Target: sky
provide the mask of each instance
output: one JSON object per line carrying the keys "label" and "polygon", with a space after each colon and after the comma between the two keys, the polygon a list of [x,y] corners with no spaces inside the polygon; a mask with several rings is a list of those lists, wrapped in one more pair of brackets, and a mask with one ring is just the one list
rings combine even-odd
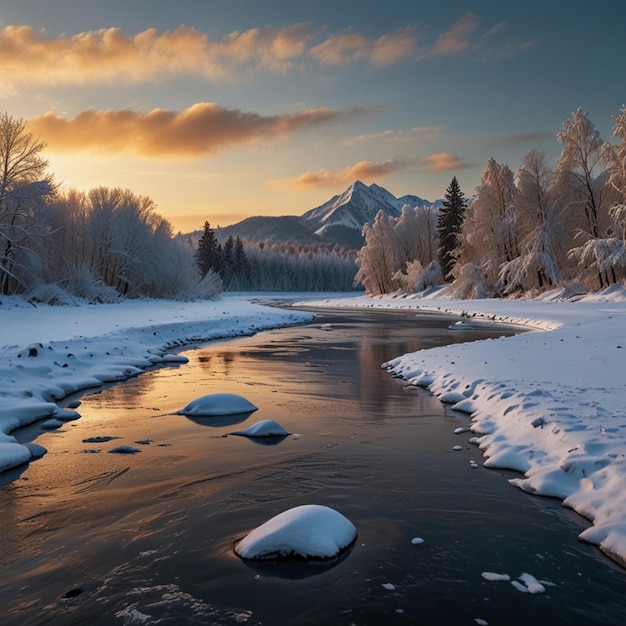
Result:
{"label": "sky", "polygon": [[436,0],[343,0],[307,2],[280,0],[0,0],[0,110],[25,122],[29,131],[44,141],[51,171],[62,188],[122,187],[152,199],[177,232],[200,229],[206,219],[214,226],[225,226],[252,215],[300,215],[341,192],[355,180],[379,184],[397,196],[413,194],[429,200],[441,198],[454,175],[466,196],[472,196],[490,156],[516,170],[522,155],[532,149],[543,150],[554,165],[562,148],[555,136],[566,120],[581,106],[606,140],[612,139],[613,119],[626,102],[626,40],[623,35],[626,7],[623,1],[528,0],[524,2]]}

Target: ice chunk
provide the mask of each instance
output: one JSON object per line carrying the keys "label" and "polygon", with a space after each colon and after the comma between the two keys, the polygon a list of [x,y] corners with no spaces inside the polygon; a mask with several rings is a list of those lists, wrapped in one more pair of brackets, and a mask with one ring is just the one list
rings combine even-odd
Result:
{"label": "ice chunk", "polygon": [[480,575],[486,580],[491,581],[510,581],[510,577],[508,574],[504,574],[486,571]]}

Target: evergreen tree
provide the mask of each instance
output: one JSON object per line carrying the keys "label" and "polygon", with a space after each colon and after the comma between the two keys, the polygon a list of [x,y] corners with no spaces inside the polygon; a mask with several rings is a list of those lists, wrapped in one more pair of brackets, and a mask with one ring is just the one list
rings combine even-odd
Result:
{"label": "evergreen tree", "polygon": [[219,272],[221,261],[221,247],[218,242],[213,229],[210,226],[209,222],[205,221],[203,229],[203,233],[198,242],[196,252],[196,259],[202,278],[211,270]]}
{"label": "evergreen tree", "polygon": [[226,289],[228,289],[233,281],[234,259],[234,240],[232,236],[229,236],[222,249],[221,258],[221,276]]}
{"label": "evergreen tree", "polygon": [[233,256],[233,273],[237,280],[239,288],[247,288],[250,278],[250,264],[246,254],[243,242],[238,235],[234,243]]}
{"label": "evergreen tree", "polygon": [[443,206],[438,217],[437,233],[439,240],[438,255],[444,279],[449,283],[452,278],[451,273],[455,263],[455,252],[458,246],[458,237],[461,232],[466,208],[466,200],[456,177],[453,178],[446,191]]}

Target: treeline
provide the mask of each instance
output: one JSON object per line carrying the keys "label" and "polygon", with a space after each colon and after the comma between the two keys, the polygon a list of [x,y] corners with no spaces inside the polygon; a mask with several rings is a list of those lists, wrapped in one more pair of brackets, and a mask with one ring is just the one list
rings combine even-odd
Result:
{"label": "treeline", "polygon": [[365,245],[357,254],[358,278],[370,295],[397,291],[418,291],[445,282],[451,283],[448,294],[454,297],[500,297],[538,294],[554,287],[577,284],[592,291],[624,281],[626,277],[626,110],[625,106],[614,119],[614,144],[604,141],[586,113],[578,109],[555,136],[564,147],[555,167],[550,166],[544,153],[532,150],[523,156],[516,176],[506,164],[489,159],[473,198],[468,206],[455,178],[447,189],[444,207],[438,215],[421,208],[406,208],[396,220],[379,213],[373,225],[364,227]]}
{"label": "treeline", "polygon": [[99,187],[85,193],[74,190],[61,191],[48,171],[48,163],[41,155],[46,145],[28,133],[24,123],[4,113],[0,118],[0,295],[26,294],[32,301],[67,302],[76,297],[93,302],[111,302],[123,297],[188,298],[212,297],[221,291],[220,277],[211,271],[202,278],[194,260],[194,251],[173,236],[170,224],[156,212],[153,200],[118,188]]}
{"label": "treeline", "polygon": [[223,244],[219,242],[209,222],[205,222],[201,236],[195,245],[197,265],[202,275],[211,270],[220,276],[224,289],[230,291],[346,291],[354,289],[354,278],[356,271],[355,252],[336,244],[310,244],[250,242],[238,238],[229,237]]}
{"label": "treeline", "polygon": [[[188,236],[174,235],[170,223],[157,213],[154,202],[127,189],[99,187],[83,192],[73,189],[63,190],[55,184],[42,153],[46,145],[28,133],[24,123],[4,113],[0,118],[0,295],[22,294],[34,302],[62,303],[78,298],[92,302],[112,302],[125,297],[142,297],[183,299],[212,298],[223,290],[350,290],[356,270],[354,254],[335,247],[295,247],[246,243],[231,238],[223,244],[206,239],[192,243]],[[204,234],[213,235],[207,222]]]}

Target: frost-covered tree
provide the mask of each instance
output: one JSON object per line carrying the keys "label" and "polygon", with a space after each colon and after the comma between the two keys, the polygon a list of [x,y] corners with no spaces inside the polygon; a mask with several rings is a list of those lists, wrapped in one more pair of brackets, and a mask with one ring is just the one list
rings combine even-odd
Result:
{"label": "frost-covered tree", "polygon": [[563,125],[563,129],[557,134],[557,138],[564,146],[557,168],[558,180],[562,190],[567,214],[567,222],[572,225],[575,239],[584,243],[571,249],[567,256],[579,265],[578,277],[583,280],[587,269],[597,270],[597,279],[601,288],[615,281],[612,273],[598,270],[597,263],[591,262],[590,250],[596,248],[602,251],[606,246],[602,243],[592,241],[605,238],[610,227],[610,217],[608,211],[611,200],[611,193],[607,182],[608,176],[604,168],[605,144],[586,112],[579,108]]}
{"label": "frost-covered tree", "polygon": [[355,284],[362,284],[368,295],[378,295],[393,292],[397,287],[392,277],[403,262],[403,253],[398,246],[398,239],[394,231],[393,219],[381,210],[376,214],[373,225],[365,224],[362,231],[366,243],[357,253],[356,261],[359,268],[355,277]]}
{"label": "frost-covered tree", "polygon": [[51,175],[47,173],[48,163],[41,155],[46,145],[28,132],[23,121],[12,117],[5,112],[0,117],[0,294],[10,294],[23,290],[28,279],[29,266],[34,254],[33,243],[36,239],[45,236],[49,231],[40,218],[39,211],[54,191]]}
{"label": "frost-covered tree", "polygon": [[248,282],[239,286],[235,285],[234,289],[248,289],[256,291],[347,291],[352,289],[356,268],[354,253],[337,245],[319,244],[302,245],[298,244],[261,242],[256,244],[247,243],[246,248],[246,259],[241,277]]}
{"label": "frost-covered tree", "polygon": [[560,259],[562,255],[560,248],[561,227],[559,198],[556,189],[556,175],[547,164],[545,153],[532,150],[522,157],[517,178],[516,222],[520,239],[520,255],[502,265],[499,272],[500,283],[506,286],[505,293],[523,292],[535,289],[542,290],[558,283],[561,279]]}
{"label": "frost-covered tree", "polygon": [[571,254],[584,264],[593,267],[606,282],[615,282],[619,279],[624,279],[626,267],[626,107],[622,107],[619,114],[613,117],[615,124],[613,134],[620,142],[615,145],[605,143],[602,148],[602,158],[607,167],[608,183],[613,194],[608,212],[611,222],[605,237],[598,238],[589,237],[583,245],[572,250]]}
{"label": "frost-covered tree", "polygon": [[487,279],[484,267],[478,263],[468,262],[462,264],[458,262],[453,269],[453,274],[454,280],[447,293],[451,297],[465,299],[476,299],[489,297],[492,293],[492,288]]}
{"label": "frost-covered tree", "polygon": [[437,230],[438,240],[438,258],[445,282],[452,281],[452,270],[456,261],[456,253],[459,243],[459,237],[461,233],[467,204],[463,193],[456,177],[454,176],[445,193],[445,199],[438,216]]}
{"label": "frost-covered tree", "polygon": [[404,269],[396,271],[392,277],[399,290],[409,293],[415,293],[423,291],[430,287],[439,285],[444,281],[442,271],[437,261],[432,261],[425,268],[418,259],[406,263]]}
{"label": "frost-covered tree", "polygon": [[118,188],[97,187],[86,193],[70,190],[66,193],[59,192],[53,202],[48,203],[42,215],[52,232],[38,251],[43,262],[39,271],[38,284],[33,285],[37,294],[54,293],[53,284],[59,290],[95,302],[109,302],[121,297],[135,297],[139,296],[177,298],[193,297],[222,286],[208,280],[198,289],[201,277],[194,258],[193,250],[180,239],[173,237],[171,224],[157,213],[153,202],[149,199]]}
{"label": "frost-covered tree", "polygon": [[[503,264],[510,262],[520,255],[518,230],[516,219],[516,202],[517,190],[514,180],[514,176],[508,165],[497,163],[494,159],[490,158],[482,175],[482,183],[477,187],[475,197],[467,209],[460,239],[460,245],[457,264],[480,267],[485,281],[491,291],[496,292],[506,289],[506,285],[499,284],[499,273]],[[476,276],[476,271],[462,274],[466,279],[471,276]],[[461,275],[457,272],[455,281]]]}
{"label": "frost-covered tree", "polygon": [[440,283],[442,279],[437,259],[437,211],[431,207],[405,205],[399,217],[395,219],[382,211],[378,212],[372,225],[364,225],[363,230],[365,244],[357,253],[357,263],[359,267],[355,279],[355,284],[362,284],[368,294],[373,295],[392,292],[399,289],[414,291],[425,282],[431,285],[435,279]]}
{"label": "frost-covered tree", "polygon": [[590,236],[595,238],[600,237],[604,205],[602,196],[606,181],[600,176],[603,172],[602,161],[604,143],[599,132],[588,118],[588,114],[579,107],[563,125],[562,130],[557,133],[557,140],[565,145],[557,165],[558,181],[563,185],[567,198],[568,206],[584,231]]}

